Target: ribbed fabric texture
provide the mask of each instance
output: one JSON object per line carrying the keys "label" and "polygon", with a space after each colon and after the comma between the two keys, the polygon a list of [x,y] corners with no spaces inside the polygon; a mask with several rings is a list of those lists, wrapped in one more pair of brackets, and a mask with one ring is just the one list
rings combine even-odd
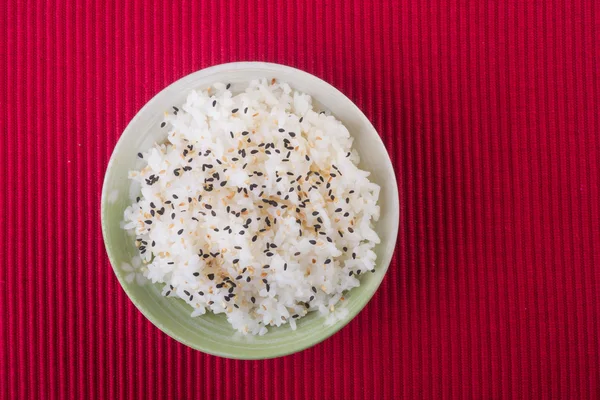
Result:
{"label": "ribbed fabric texture", "polygon": [[[286,399],[519,398],[600,399],[600,103],[600,4],[593,0],[517,1],[408,0],[398,1],[164,1],[7,0],[0,11],[0,175],[5,180],[0,203],[0,396],[6,399]],[[102,180],[112,149],[129,120],[158,91],[180,77],[207,66],[239,60],[262,60],[286,64],[311,72],[339,88],[363,110],[380,133],[393,160],[400,190],[401,218],[396,253],[383,284],[366,309],[338,334],[309,350],[276,360],[241,362],[205,355],[175,342],[145,320],[126,297],[108,263],[101,236],[99,209]]]}

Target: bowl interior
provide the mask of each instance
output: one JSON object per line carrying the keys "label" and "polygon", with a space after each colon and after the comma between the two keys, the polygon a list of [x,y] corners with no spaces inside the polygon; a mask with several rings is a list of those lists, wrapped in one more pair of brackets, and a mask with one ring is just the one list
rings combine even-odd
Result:
{"label": "bowl interior", "polygon": [[[101,218],[105,244],[112,266],[122,286],[137,308],[156,326],[175,339],[193,348],[209,353],[231,358],[251,359],[275,357],[299,351],[323,340],[342,328],[365,306],[383,279],[395,247],[399,218],[397,186],[392,165],[385,148],[373,126],[359,109],[340,92],[325,82],[305,72],[281,65],[264,63],[231,63],[205,69],[187,76],[164,89],[144,106],[125,129],[112,155],[106,174],[102,193]],[[159,294],[162,285],[140,284],[125,278],[132,273],[122,270],[123,263],[130,263],[136,252],[133,240],[120,226],[125,208],[130,204],[130,182],[127,177],[128,171],[137,167],[137,152],[165,139],[167,130],[159,128],[164,111],[183,103],[189,90],[206,87],[217,81],[232,83],[232,90],[241,89],[247,81],[260,77],[273,78],[287,82],[294,88],[311,95],[317,106],[328,110],[345,124],[355,139],[354,145],[361,157],[361,168],[371,172],[371,179],[381,186],[380,202],[381,216],[375,227],[382,241],[375,249],[378,256],[376,272],[363,275],[360,286],[348,292],[344,306],[349,310],[347,317],[326,327],[324,318],[313,312],[298,321],[296,332],[287,327],[271,328],[264,337],[243,336],[232,329],[223,315],[208,314],[197,318],[190,318],[191,308],[181,300],[165,298]]]}

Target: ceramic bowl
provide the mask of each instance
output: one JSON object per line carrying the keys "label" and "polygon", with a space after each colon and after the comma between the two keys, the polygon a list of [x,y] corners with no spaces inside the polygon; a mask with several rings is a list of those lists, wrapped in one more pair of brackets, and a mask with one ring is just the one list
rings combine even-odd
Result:
{"label": "ceramic bowl", "polygon": [[[376,130],[358,107],[337,89],[313,75],[287,66],[258,62],[239,62],[210,67],[191,74],[168,86],[148,102],[131,121],[122,134],[113,152],[106,171],[101,200],[101,219],[105,246],[115,273],[122,287],[136,307],[157,327],[171,337],[195,349],[218,356],[241,359],[260,359],[277,357],[303,350],[324,340],[342,328],[361,311],[377,290],[388,268],[395,246],[399,222],[399,203],[396,179],[389,156]],[[272,78],[286,82],[296,89],[312,96],[317,107],[328,110],[346,126],[354,138],[354,145],[361,157],[360,168],[371,172],[370,179],[381,186],[380,201],[380,218],[374,228],[382,240],[375,250],[378,255],[376,273],[362,275],[360,286],[348,292],[344,306],[349,312],[345,318],[332,325],[325,325],[325,318],[314,312],[299,320],[295,331],[286,326],[277,328],[271,327],[265,336],[245,336],[234,331],[223,316],[210,313],[196,318],[190,317],[191,308],[181,300],[160,296],[161,285],[139,284],[134,272],[128,266],[137,251],[133,240],[120,226],[125,208],[130,204],[130,183],[127,172],[136,167],[136,154],[165,139],[165,130],[160,128],[164,111],[183,103],[190,90],[209,86],[215,82],[232,82],[232,91],[259,77]],[[368,327],[367,332],[377,331],[377,327]]]}

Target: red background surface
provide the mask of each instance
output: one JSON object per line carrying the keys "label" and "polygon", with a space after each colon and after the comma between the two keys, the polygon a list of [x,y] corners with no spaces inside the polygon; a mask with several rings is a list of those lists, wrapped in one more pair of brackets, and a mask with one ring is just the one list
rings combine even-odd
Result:
{"label": "red background surface", "polygon": [[[521,1],[257,1],[204,2],[194,1],[4,1],[0,13],[0,171],[5,187],[0,203],[0,392],[3,398],[309,399],[410,398],[600,398],[599,290],[600,286],[600,64],[600,5],[593,0]],[[180,77],[207,66],[237,60],[264,60],[292,65],[319,76],[342,90],[366,113],[382,136],[396,168],[401,198],[401,226],[395,256],[381,288],[365,310],[342,331],[314,348],[281,359],[249,362],[221,359],[188,349],[154,328],[131,304],[112,273],[102,242],[99,215],[101,183],[112,149],[129,120],[158,91]]]}

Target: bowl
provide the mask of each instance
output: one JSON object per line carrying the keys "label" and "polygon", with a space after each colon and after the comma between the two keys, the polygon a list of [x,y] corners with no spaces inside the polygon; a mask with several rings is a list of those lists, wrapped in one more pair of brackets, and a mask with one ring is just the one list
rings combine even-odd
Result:
{"label": "bowl", "polygon": [[[165,333],[183,344],[206,353],[234,359],[266,359],[294,353],[319,343],[339,330],[361,311],[377,290],[388,268],[395,246],[399,222],[399,206],[397,185],[390,158],[377,132],[363,113],[342,93],[321,79],[297,69],[277,64],[257,62],[239,62],[214,66],[193,73],[168,86],[149,101],[130,122],[122,134],[112,154],[104,179],[101,203],[102,230],[106,249],[115,274],[127,295],[144,316]],[[164,111],[183,103],[190,90],[207,87],[217,81],[232,83],[232,91],[253,79],[261,77],[272,78],[287,82],[294,88],[312,96],[316,107],[328,110],[346,126],[354,138],[354,148],[359,152],[361,159],[360,168],[371,172],[370,179],[381,186],[379,205],[381,218],[374,226],[382,241],[375,249],[378,257],[375,273],[361,276],[361,285],[347,292],[345,306],[348,311],[347,316],[333,324],[325,324],[325,318],[314,311],[298,321],[295,332],[289,326],[271,327],[265,336],[245,336],[233,330],[224,316],[210,313],[192,319],[191,308],[181,300],[160,296],[160,286],[145,282],[129,265],[137,252],[133,239],[120,226],[125,208],[131,203],[128,171],[136,168],[137,159],[136,154],[165,139],[165,130],[160,128]]]}

